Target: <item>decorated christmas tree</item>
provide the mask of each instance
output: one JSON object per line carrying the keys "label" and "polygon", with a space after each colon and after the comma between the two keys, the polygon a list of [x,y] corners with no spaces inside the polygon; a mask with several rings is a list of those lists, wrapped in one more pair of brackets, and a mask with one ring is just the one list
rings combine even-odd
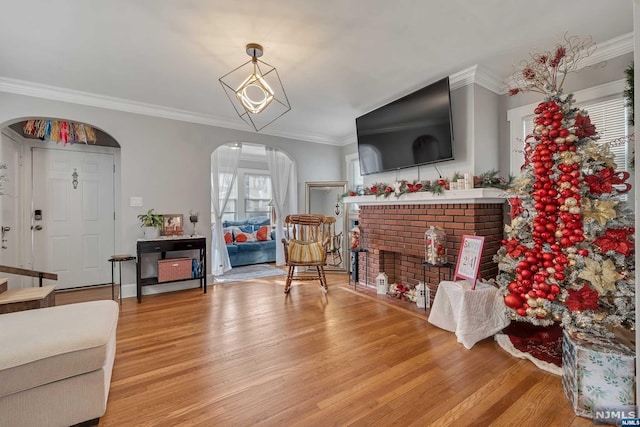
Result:
{"label": "decorated christmas tree", "polygon": [[609,340],[615,328],[635,330],[635,281],[633,212],[622,196],[631,189],[628,172],[619,172],[610,151],[610,143],[601,140],[587,112],[575,108],[573,96],[563,94],[562,87],[567,75],[577,70],[579,61],[592,53],[596,45],[589,39],[567,38],[552,51],[532,53],[530,59],[523,62],[514,75],[515,86],[509,94],[531,91],[542,93],[545,99],[536,107],[532,133],[524,141],[525,160],[519,177],[510,189],[511,224],[505,227],[506,237],[495,258],[499,265],[498,283],[504,296],[505,305],[513,320],[547,326],[559,321],[568,332]]}

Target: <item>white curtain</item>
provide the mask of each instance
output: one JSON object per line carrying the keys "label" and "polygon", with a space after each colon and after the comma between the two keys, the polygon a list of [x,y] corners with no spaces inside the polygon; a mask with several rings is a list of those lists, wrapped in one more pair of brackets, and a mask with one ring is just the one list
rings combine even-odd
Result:
{"label": "white curtain", "polygon": [[296,208],[292,203],[297,202],[297,198],[295,186],[295,170],[293,162],[289,159],[287,155],[273,148],[267,147],[266,152],[272,187],[273,204],[276,215],[276,265],[285,265],[284,250],[281,240],[284,236],[284,217]]}
{"label": "white curtain", "polygon": [[211,207],[214,218],[211,247],[212,255],[211,271],[214,276],[221,275],[232,269],[224,238],[222,223],[222,217],[232,189],[233,183],[235,181],[241,152],[241,144],[234,144],[230,145],[224,145],[216,149],[211,156]]}

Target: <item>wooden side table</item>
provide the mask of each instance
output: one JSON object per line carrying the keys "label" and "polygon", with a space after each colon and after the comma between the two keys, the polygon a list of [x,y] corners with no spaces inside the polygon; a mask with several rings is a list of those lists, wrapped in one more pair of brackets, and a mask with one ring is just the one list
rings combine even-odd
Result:
{"label": "wooden side table", "polygon": [[55,285],[49,285],[47,286],[19,289],[6,290],[0,294],[0,314],[8,313],[32,309],[50,307],[55,306]]}

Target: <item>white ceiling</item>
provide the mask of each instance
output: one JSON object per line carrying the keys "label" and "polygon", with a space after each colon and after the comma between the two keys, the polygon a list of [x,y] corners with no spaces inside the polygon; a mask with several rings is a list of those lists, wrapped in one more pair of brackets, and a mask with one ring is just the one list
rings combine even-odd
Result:
{"label": "white ceiling", "polygon": [[[277,68],[293,109],[261,132],[341,145],[355,137],[355,118],[400,96],[476,64],[503,80],[534,49],[552,49],[566,34],[591,37],[599,44],[633,32],[632,0],[313,0],[125,0],[91,1],[0,0],[0,90],[34,84],[53,86],[83,102],[135,111],[166,111],[165,116],[247,130],[252,130],[236,114],[217,79],[249,59],[244,48],[249,41],[264,45],[263,60]],[[102,96],[90,102],[86,94]]]}

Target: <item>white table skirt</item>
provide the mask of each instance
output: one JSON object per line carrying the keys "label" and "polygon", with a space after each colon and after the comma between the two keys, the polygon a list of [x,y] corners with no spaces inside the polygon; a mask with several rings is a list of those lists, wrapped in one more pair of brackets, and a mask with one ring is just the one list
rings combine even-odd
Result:
{"label": "white table skirt", "polygon": [[467,281],[443,281],[439,285],[430,314],[428,321],[439,328],[455,333],[458,341],[468,349],[472,348],[474,344],[481,340],[494,335],[508,325],[510,321],[506,313],[503,300],[497,288],[489,284],[478,282],[474,291]]}

